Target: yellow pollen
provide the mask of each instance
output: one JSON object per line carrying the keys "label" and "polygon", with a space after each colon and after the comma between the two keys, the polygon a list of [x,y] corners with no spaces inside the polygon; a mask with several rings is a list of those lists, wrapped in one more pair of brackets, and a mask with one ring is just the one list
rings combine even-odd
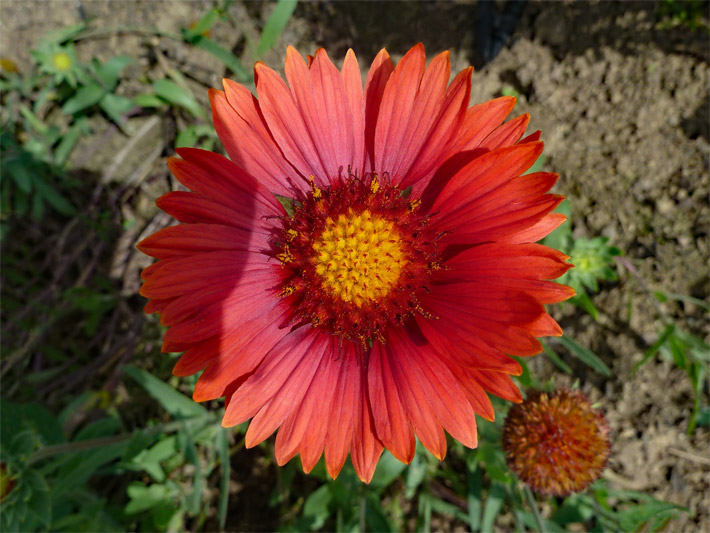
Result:
{"label": "yellow pollen", "polygon": [[322,191],[315,185],[314,181],[314,177],[312,175],[308,177],[310,184],[313,197],[314,198],[319,200],[322,196]]}
{"label": "yellow pollen", "polygon": [[313,264],[324,288],[335,297],[360,307],[366,303],[381,299],[386,296],[398,281],[403,268],[407,263],[398,231],[391,222],[373,214],[368,210],[356,214],[350,208],[347,215],[342,213],[335,221],[330,216],[326,220],[325,229],[317,241],[313,243]]}
{"label": "yellow pollen", "polygon": [[288,245],[286,245],[283,252],[279,254],[276,255],[276,258],[284,264],[288,263],[292,261],[293,261],[293,256],[290,250]]}
{"label": "yellow pollen", "polygon": [[372,194],[376,194],[379,189],[379,181],[376,174],[372,177],[370,188]]}

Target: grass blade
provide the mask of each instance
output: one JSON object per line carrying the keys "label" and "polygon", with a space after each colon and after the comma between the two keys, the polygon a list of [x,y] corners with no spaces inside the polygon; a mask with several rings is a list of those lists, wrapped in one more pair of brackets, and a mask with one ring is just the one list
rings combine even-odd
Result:
{"label": "grass blade", "polygon": [[646,351],[642,360],[635,364],[630,373],[632,377],[638,370],[643,365],[657,353],[675,331],[675,327],[673,324],[669,324],[655,343]]}
{"label": "grass blade", "polygon": [[567,348],[570,352],[588,366],[606,376],[611,376],[612,373],[608,366],[594,353],[590,350],[580,345],[568,337],[563,335],[559,340],[561,344]]}
{"label": "grass blade", "polygon": [[187,418],[207,415],[207,410],[202,406],[142,369],[126,365],[122,367],[123,372],[136,381],[172,415],[176,417]]}
{"label": "grass blade", "polygon": [[218,506],[218,512],[220,527],[223,531],[226,524],[229,496],[229,485],[231,469],[229,450],[228,431],[226,428],[220,428],[217,435],[217,451],[219,456],[221,467],[220,494],[220,498]]}
{"label": "grass blade", "polygon": [[263,54],[274,46],[280,34],[281,34],[297,5],[297,0],[278,0],[272,12],[266,22],[257,45],[256,55],[256,59],[259,60]]}

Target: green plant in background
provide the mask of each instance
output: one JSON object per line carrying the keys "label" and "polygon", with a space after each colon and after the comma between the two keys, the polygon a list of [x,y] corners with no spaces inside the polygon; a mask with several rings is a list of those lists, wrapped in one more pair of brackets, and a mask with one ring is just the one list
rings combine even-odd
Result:
{"label": "green plant in background", "polygon": [[659,334],[657,340],[645,353],[642,359],[633,366],[632,374],[648,362],[660,352],[667,360],[671,360],[676,366],[687,374],[691,382],[693,394],[693,405],[687,429],[687,434],[692,434],[697,425],[710,426],[710,406],[702,404],[702,396],[710,371],[710,346],[697,336],[681,329],[669,315],[658,304],[671,300],[687,301],[703,309],[705,313],[710,312],[710,306],[701,300],[683,295],[671,294],[660,291],[652,291],[634,266],[627,259],[619,258],[618,262],[632,275],[639,284],[654,308],[663,326],[663,330]]}
{"label": "green plant in background", "polygon": [[661,29],[682,25],[692,31],[703,30],[707,32],[710,28],[708,28],[707,23],[703,21],[703,12],[707,7],[707,2],[700,0],[662,0],[658,8],[658,16],[660,20],[657,25]]}
{"label": "green plant in background", "polygon": [[543,244],[559,250],[570,256],[569,261],[575,266],[556,281],[570,286],[578,293],[567,301],[586,311],[597,321],[598,311],[591,300],[590,295],[599,291],[599,281],[613,282],[618,279],[615,269],[614,257],[620,255],[621,251],[617,248],[608,244],[609,239],[605,237],[596,237],[589,239],[581,237],[575,238],[572,233],[570,222],[570,207],[569,200],[565,200],[556,211],[563,214],[568,218],[561,226],[543,240]]}

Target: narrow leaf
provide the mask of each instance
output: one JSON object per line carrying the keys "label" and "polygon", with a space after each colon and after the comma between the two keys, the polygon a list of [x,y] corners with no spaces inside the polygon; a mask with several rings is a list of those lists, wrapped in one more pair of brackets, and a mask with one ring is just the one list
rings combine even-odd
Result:
{"label": "narrow leaf", "polygon": [[595,354],[590,350],[580,345],[568,337],[563,335],[558,341],[564,346],[575,356],[591,368],[606,376],[611,376],[612,373],[608,366]]}
{"label": "narrow leaf", "polygon": [[263,29],[257,46],[256,55],[257,60],[261,58],[263,54],[274,46],[280,34],[281,34],[297,5],[297,0],[278,0]]}
{"label": "narrow leaf", "polygon": [[172,415],[176,417],[187,418],[206,415],[207,412],[205,408],[177,391],[162,381],[143,370],[138,368],[126,365],[122,367],[122,370],[139,384],[154,398]]}

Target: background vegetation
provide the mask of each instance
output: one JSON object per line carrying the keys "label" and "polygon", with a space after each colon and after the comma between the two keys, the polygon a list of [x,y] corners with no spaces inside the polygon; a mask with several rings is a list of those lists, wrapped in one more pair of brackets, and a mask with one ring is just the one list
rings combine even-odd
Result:
{"label": "background vegetation", "polygon": [[[668,127],[692,132],[684,140],[705,153],[699,194],[671,201],[675,217],[689,218],[694,249],[681,260],[698,278],[679,291],[671,268],[643,246],[662,247],[665,238],[651,220],[663,214],[666,191],[651,194],[652,210],[629,213],[621,227],[639,226],[631,238],[595,225],[594,202],[571,171],[564,210],[571,219],[545,241],[569,254],[576,267],[562,281],[575,287],[579,296],[554,311],[568,334],[545,343],[545,355],[522,361],[521,389],[576,385],[608,411],[613,437],[648,444],[652,430],[626,435],[635,412],[624,411],[625,383],[680,387],[680,396],[668,396],[673,428],[663,454],[689,464],[662,475],[674,492],[619,475],[627,448],[616,447],[608,471],[587,492],[562,499],[534,497],[508,472],[500,446],[500,429],[509,405],[496,401],[496,423],[479,420],[479,449],[469,450],[452,441],[447,459],[440,463],[421,448],[407,467],[385,452],[370,486],[360,484],[349,463],[336,481],[329,480],[321,464],[307,477],[296,460],[279,469],[274,463],[272,438],[252,451],[243,449],[244,427],[221,429],[222,403],[195,404],[190,397],[195,378],[175,378],[169,374],[178,354],[160,354],[162,329],[155,317],[143,315],[138,274],[150,262],[133,248],[139,239],[172,222],[152,204],[158,195],[177,186],[165,162],[180,145],[222,150],[210,122],[206,93],[225,76],[253,87],[250,65],[260,58],[279,68],[289,42],[308,54],[322,44],[337,61],[351,45],[365,64],[382,45],[399,55],[417,40],[424,40],[429,54],[451,46],[462,68],[482,43],[470,29],[481,5],[447,3],[390,4],[209,1],[205,2],[52,2],[57,11],[44,21],[36,3],[5,0],[2,6],[4,33],[1,62],[0,219],[2,295],[2,397],[0,403],[0,528],[5,531],[345,530],[349,531],[436,530],[651,530],[708,527],[708,343],[707,213],[697,212],[697,204],[707,207],[707,101]],[[707,88],[707,47],[707,3],[665,1],[616,7],[612,20],[633,35],[665,39],[673,45],[662,49],[672,63],[678,55],[692,58],[693,78]],[[554,51],[567,45],[552,33],[588,35],[592,59],[607,52],[578,23],[599,16],[595,7],[529,3],[509,46],[540,42],[552,51],[549,62],[562,68],[577,60]],[[506,50],[481,71],[480,96],[516,95],[524,112],[545,100],[525,69],[505,70]],[[554,144],[562,124],[549,130],[554,157],[536,164],[565,174],[566,156]],[[597,337],[625,336],[635,341],[620,348]],[[463,39],[453,44],[440,35],[448,31]],[[632,40],[607,45],[619,51]],[[504,23],[494,38],[505,41]],[[700,478],[684,474],[689,469],[700,470]],[[683,168],[695,172],[690,155]],[[655,46],[639,37],[638,46]]]}

